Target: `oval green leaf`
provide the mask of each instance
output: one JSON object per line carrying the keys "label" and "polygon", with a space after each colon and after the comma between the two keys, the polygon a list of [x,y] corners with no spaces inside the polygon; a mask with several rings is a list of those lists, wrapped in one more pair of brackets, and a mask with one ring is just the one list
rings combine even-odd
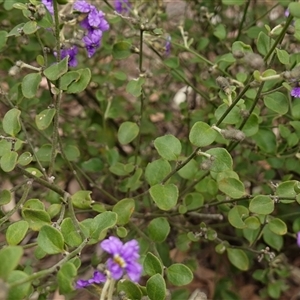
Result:
{"label": "oval green leaf", "polygon": [[158,184],[153,186],[152,186],[149,191],[152,199],[161,210],[169,210],[176,206],[178,198],[178,190],[177,186],[173,184],[163,185]]}
{"label": "oval green leaf", "polygon": [[35,122],[39,130],[44,130],[48,128],[52,122],[54,115],[55,117],[56,109],[52,108],[50,108],[44,110],[35,117]]}
{"label": "oval green leaf", "polygon": [[134,212],[135,206],[135,202],[134,200],[129,198],[126,198],[121,200],[115,205],[114,206],[112,210],[113,212],[117,213],[118,217],[117,225],[124,225],[128,223],[133,212]]}
{"label": "oval green leaf", "polygon": [[248,257],[243,250],[237,249],[227,248],[227,254],[228,258],[232,265],[233,265],[237,268],[243,271],[247,271],[249,268],[249,261]]}
{"label": "oval green leaf", "polygon": [[164,241],[167,237],[170,231],[170,227],[169,223],[167,219],[163,217],[158,217],[160,218],[156,218],[151,221],[150,222],[148,226],[148,234],[151,240],[152,240],[159,243]]}
{"label": "oval green leaf", "polygon": [[189,139],[192,144],[198,147],[204,147],[209,145],[213,143],[215,140],[217,136],[217,132],[213,129],[206,123],[199,121],[194,124],[189,134]]}
{"label": "oval green leaf", "polygon": [[15,108],[12,108],[5,114],[2,122],[3,129],[5,132],[6,133],[14,137],[17,135],[17,134],[21,129],[20,119],[21,111]]}
{"label": "oval green leaf", "polygon": [[166,294],[166,285],[162,275],[158,274],[155,274],[147,281],[146,286],[147,294],[150,300],[165,300]]}
{"label": "oval green leaf", "polygon": [[37,239],[37,243],[40,248],[45,252],[48,254],[55,254],[62,253],[64,250],[64,239],[62,233],[57,229],[49,225],[44,225],[41,229],[38,235]]}
{"label": "oval green leaf", "polygon": [[193,279],[193,274],[189,268],[185,265],[178,263],[172,265],[166,269],[166,273],[167,277],[171,284],[175,285],[176,286],[181,286],[189,284]]}
{"label": "oval green leaf", "polygon": [[26,234],[29,227],[28,222],[22,220],[12,224],[7,228],[6,235],[6,239],[9,245],[16,245],[20,243],[24,238]]}
{"label": "oval green leaf", "polygon": [[137,137],[139,132],[139,128],[137,124],[133,122],[132,122],[127,121],[122,123],[118,131],[118,140],[119,140],[121,144],[125,145],[131,142]]}
{"label": "oval green leaf", "polygon": [[237,199],[243,197],[245,194],[245,188],[242,182],[239,180],[235,178],[224,178],[217,182],[219,190],[221,191],[230,197],[234,199]]}
{"label": "oval green leaf", "polygon": [[35,97],[36,94],[39,87],[39,85],[42,79],[42,77],[40,73],[32,73],[28,74],[23,78],[21,88],[22,88],[22,92],[25,98],[30,98],[28,99]]}
{"label": "oval green leaf", "polygon": [[253,213],[266,215],[271,214],[274,210],[274,202],[269,196],[259,195],[257,196],[255,196],[250,202],[249,206],[249,210]]}
{"label": "oval green leaf", "polygon": [[159,137],[155,139],[154,144],[155,147],[161,157],[167,160],[177,160],[179,155],[181,154],[181,151],[182,147],[180,142],[175,136],[171,135],[164,135],[166,136]]}
{"label": "oval green leaf", "polygon": [[18,153],[14,151],[10,151],[2,156],[0,161],[0,165],[3,171],[6,172],[11,172],[15,167],[17,163],[18,155]]}

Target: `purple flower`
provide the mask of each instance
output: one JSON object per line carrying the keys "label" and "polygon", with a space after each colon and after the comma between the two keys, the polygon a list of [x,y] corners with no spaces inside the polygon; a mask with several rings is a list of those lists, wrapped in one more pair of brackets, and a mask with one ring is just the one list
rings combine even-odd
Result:
{"label": "purple flower", "polygon": [[138,282],[141,276],[142,272],[142,266],[137,261],[139,258],[139,243],[135,240],[127,241],[124,245],[119,238],[113,237],[109,237],[109,238],[101,242],[100,245],[102,249],[112,255],[113,257],[108,259],[107,264],[108,269],[111,273],[111,276],[116,280],[120,279],[125,271],[130,279],[134,282]]}
{"label": "purple flower", "polygon": [[285,17],[288,17],[290,13],[288,8],[287,10],[286,8],[284,15],[285,13]]}
{"label": "purple flower", "polygon": [[84,13],[86,13],[90,12],[92,5],[91,5],[85,1],[83,0],[79,0],[75,2],[73,6],[74,10]]}
{"label": "purple flower", "polygon": [[297,244],[299,248],[300,246],[300,230],[297,234]]}
{"label": "purple flower", "polygon": [[84,288],[90,285],[95,284],[99,284],[106,281],[106,279],[105,275],[98,271],[95,271],[92,278],[87,280],[78,280],[76,283],[76,289],[83,288]]}
{"label": "purple flower", "polygon": [[171,51],[171,36],[168,36],[166,41],[165,48],[165,55],[168,56],[170,55]]}
{"label": "purple flower", "polygon": [[[78,52],[78,48],[75,46],[70,47],[72,48],[66,48],[61,50],[61,57],[62,59],[66,57],[67,56],[69,56],[68,61],[68,65],[71,67],[76,67],[78,63],[77,60],[76,56]],[[55,57],[57,54],[55,51],[54,53]]]}
{"label": "purple flower", "polygon": [[117,12],[117,13],[121,14],[122,12],[127,13],[125,12],[129,12],[130,6],[130,2],[129,4],[128,0],[116,0],[114,1],[115,9]]}
{"label": "purple flower", "polygon": [[54,14],[53,4],[52,0],[42,0],[42,2],[51,14]]}
{"label": "purple flower", "polygon": [[298,98],[300,98],[300,87],[294,87],[291,91],[291,96]]}
{"label": "purple flower", "polygon": [[91,33],[87,35],[83,38],[83,43],[84,41],[88,54],[89,59],[91,57],[95,54],[97,48],[100,47],[100,43],[102,36],[102,31],[98,30],[96,30]]}

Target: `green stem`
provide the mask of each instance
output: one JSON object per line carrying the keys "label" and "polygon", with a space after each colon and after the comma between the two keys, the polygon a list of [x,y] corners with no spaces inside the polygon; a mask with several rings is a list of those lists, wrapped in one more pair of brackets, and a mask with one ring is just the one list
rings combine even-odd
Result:
{"label": "green stem", "polygon": [[44,277],[48,275],[57,271],[63,264],[67,262],[72,258],[81,253],[82,249],[87,245],[89,239],[85,239],[81,244],[80,246],[70,253],[66,255],[63,259],[51,267],[41,271],[32,274],[25,278],[20,280],[13,283],[8,287],[11,289],[16,288],[16,287],[25,283],[30,282],[36,279]]}
{"label": "green stem", "polygon": [[27,182],[27,186],[26,184],[25,187],[23,194],[21,198],[12,210],[9,211],[4,217],[0,219],[0,226],[6,222],[19,208],[23,205],[26,200],[30,190],[32,187],[32,180],[28,180]]}
{"label": "green stem", "polygon": [[[60,110],[62,96],[62,92],[60,89],[60,79],[58,79],[57,82],[57,88],[59,89],[59,93],[55,96],[55,100],[54,107],[56,111],[54,118],[54,122],[52,138],[52,147],[50,163],[48,173],[49,177],[52,175],[56,158],[57,152],[58,138],[58,134]],[[53,1],[54,14],[55,26],[56,48],[57,56],[56,54],[56,59],[58,63],[59,63],[61,59],[60,40],[59,16],[58,11],[58,5],[57,0]]]}
{"label": "green stem", "polygon": [[251,0],[248,0],[245,6],[243,13],[242,20],[241,20],[239,25],[238,34],[236,38],[236,41],[238,41],[240,37],[242,30],[246,17],[248,10]]}

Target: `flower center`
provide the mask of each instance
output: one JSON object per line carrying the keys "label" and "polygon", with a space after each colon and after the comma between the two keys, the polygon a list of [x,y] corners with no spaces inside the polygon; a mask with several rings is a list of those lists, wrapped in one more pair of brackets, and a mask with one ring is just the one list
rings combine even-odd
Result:
{"label": "flower center", "polygon": [[113,259],[115,263],[117,263],[120,267],[124,268],[126,267],[126,263],[124,259],[117,254],[115,254]]}

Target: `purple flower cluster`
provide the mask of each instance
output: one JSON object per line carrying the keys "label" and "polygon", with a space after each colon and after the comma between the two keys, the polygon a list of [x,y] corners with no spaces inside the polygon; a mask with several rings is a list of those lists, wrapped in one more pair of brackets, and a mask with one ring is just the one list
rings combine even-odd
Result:
{"label": "purple flower cluster", "polygon": [[129,12],[130,8],[130,4],[128,0],[115,0],[114,3],[116,12],[120,14],[124,12],[125,13]]}
{"label": "purple flower cluster", "polygon": [[299,232],[298,231],[296,235],[297,239],[297,244],[299,248],[300,246],[300,231]]}
{"label": "purple flower cluster", "polygon": [[113,279],[117,280],[122,277],[124,272],[126,272],[130,280],[134,282],[138,282],[141,276],[142,272],[142,266],[138,263],[139,255],[139,243],[135,240],[131,240],[123,244],[119,238],[113,237],[109,237],[109,238],[101,242],[100,246],[103,250],[112,255],[112,258],[109,258],[107,262],[107,267],[110,272]]}
{"label": "purple flower cluster", "polygon": [[[86,33],[83,39],[89,58],[92,57],[100,46],[103,32],[109,30],[109,25],[105,18],[104,12],[98,10],[95,6],[88,3],[84,0],[78,0],[74,3],[73,8],[74,10],[81,13],[86,14],[86,16],[80,23],[81,27],[85,29]],[[61,54],[62,59],[63,58],[69,55],[69,59],[68,63],[70,67],[77,67],[77,61],[76,56],[78,52],[78,49],[75,45],[70,48],[66,48],[62,49]],[[53,8],[53,0],[42,0],[42,2],[46,7],[52,15],[54,13]]]}
{"label": "purple flower cluster", "polygon": [[[129,279],[134,282],[138,282],[142,274],[142,265],[138,263],[139,256],[139,243],[135,240],[131,240],[123,244],[119,238],[115,237],[109,237],[109,238],[101,242],[100,245],[103,250],[112,255],[112,258],[107,259],[107,268],[110,273],[112,278],[116,280],[120,279],[123,276],[124,272],[128,274]],[[80,279],[76,283],[76,287],[77,289],[86,287],[93,284],[99,284],[105,282],[107,278],[105,275],[98,271],[95,271],[93,276],[91,279],[85,280]]]}
{"label": "purple flower cluster", "polygon": [[87,31],[85,37],[84,35],[83,41],[87,50],[89,58],[92,57],[100,46],[101,41],[103,32],[109,30],[109,25],[104,17],[104,13],[98,10],[95,6],[88,3],[84,0],[78,0],[74,3],[73,8],[74,10],[88,15],[81,21],[80,25]]}
{"label": "purple flower cluster", "polygon": [[294,87],[291,91],[291,96],[298,98],[300,98],[300,87]]}
{"label": "purple flower cluster", "polygon": [[82,288],[84,288],[90,285],[94,284],[98,284],[102,283],[106,281],[106,276],[100,272],[99,271],[95,271],[92,278],[87,280],[78,280],[76,283],[76,287],[77,289]]}

